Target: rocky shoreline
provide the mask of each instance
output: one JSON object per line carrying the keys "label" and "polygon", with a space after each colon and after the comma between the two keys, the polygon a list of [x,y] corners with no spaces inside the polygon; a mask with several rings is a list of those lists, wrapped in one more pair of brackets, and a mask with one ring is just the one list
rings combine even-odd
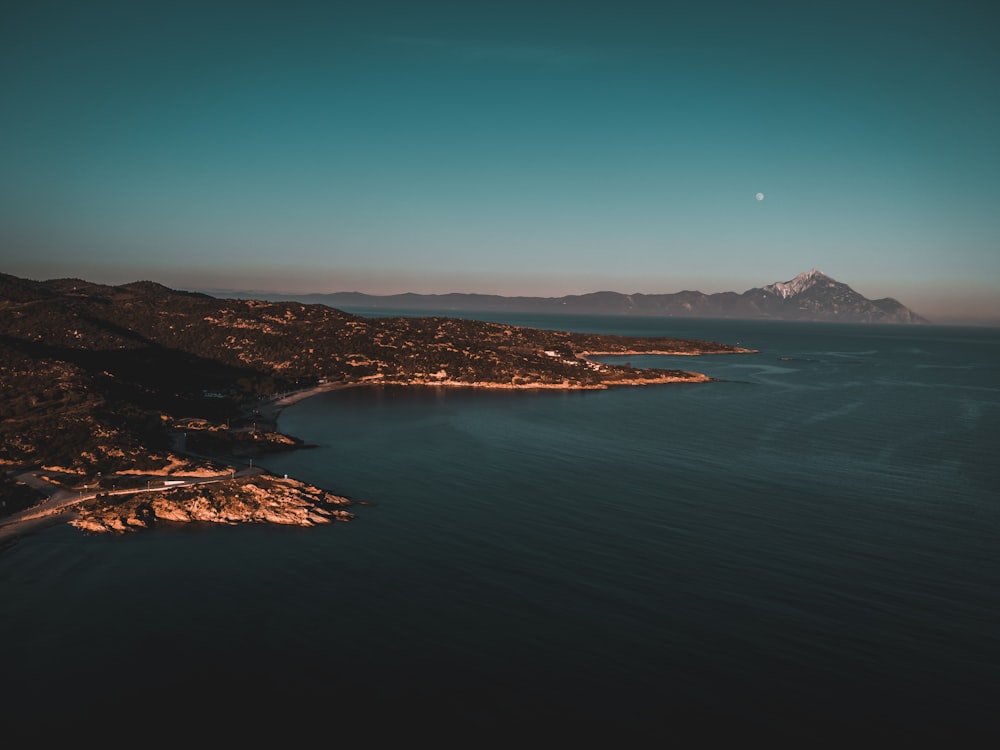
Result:
{"label": "rocky shoreline", "polygon": [[188,523],[197,522],[230,525],[245,523],[260,523],[306,527],[353,520],[356,515],[345,508],[356,503],[350,500],[297,480],[260,472],[254,475],[208,484],[191,485],[155,492],[138,494],[114,501],[100,498],[77,509],[69,524],[87,533],[109,533],[118,534],[149,529],[159,523]]}
{"label": "rocky shoreline", "polygon": [[[262,467],[236,469],[232,464],[233,459],[249,458],[252,467],[254,455],[259,459],[277,451],[301,449],[310,446],[277,430],[278,417],[284,408],[319,394],[350,387],[377,386],[381,384],[369,383],[331,383],[294,391],[254,404],[251,410],[254,427],[249,446],[208,456],[185,451],[193,459],[207,460],[222,468],[214,477],[193,483],[153,489],[119,490],[113,493],[103,493],[48,514],[49,523],[64,521],[87,534],[123,534],[151,529],[158,524],[213,523],[228,525],[258,523],[307,527],[354,520],[356,515],[345,508],[364,504],[292,478],[274,476]],[[415,379],[409,382],[388,384],[403,387],[442,387],[451,388],[577,390],[607,389],[609,384],[553,384],[513,385],[509,383],[459,383]],[[665,373],[661,376],[647,376],[611,385],[634,386],[688,382],[708,382],[713,379],[698,373],[685,373],[683,377]],[[224,434],[231,431],[214,425],[188,423],[189,436],[201,431]],[[17,519],[4,519],[7,535],[17,524]],[[161,480],[168,483],[173,473],[164,473]],[[31,518],[36,522],[47,515],[43,512]]]}

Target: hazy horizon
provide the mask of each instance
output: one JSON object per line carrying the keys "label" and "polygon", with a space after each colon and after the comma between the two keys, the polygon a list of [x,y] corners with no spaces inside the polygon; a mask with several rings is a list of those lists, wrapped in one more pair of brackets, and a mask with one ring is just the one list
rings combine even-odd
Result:
{"label": "hazy horizon", "polygon": [[[536,292],[515,291],[509,292],[481,291],[441,287],[441,291],[418,291],[412,288],[402,288],[398,291],[371,292],[353,288],[317,290],[306,285],[300,288],[275,288],[186,286],[185,290],[209,293],[215,296],[222,296],[228,293],[300,296],[345,293],[360,293],[375,297],[388,297],[403,294],[431,295],[464,294],[494,295],[504,297],[530,297],[549,298],[605,292],[654,295],[693,291],[711,294],[726,292],[742,293],[754,288],[760,288],[779,281],[790,281],[794,276],[738,287],[726,287],[716,281],[706,280],[700,283],[696,281],[675,288],[656,291],[648,290],[641,283],[632,288],[619,288],[603,287],[552,293],[549,286],[543,286]],[[987,305],[977,307],[974,302],[963,307],[955,302],[961,295],[961,290],[953,290],[950,296],[947,290],[928,290],[927,295],[914,294],[924,304],[920,307],[890,294],[866,293],[847,281],[833,277],[837,281],[844,283],[870,300],[893,298],[932,323],[1000,326],[1000,313]]]}
{"label": "hazy horizon", "polygon": [[1000,12],[977,3],[884,2],[819,6],[790,2],[687,4],[548,2],[458,5],[448,3],[230,2],[73,3],[53,0],[7,8],[0,43],[6,137],[0,144],[0,240],[6,273],[37,279],[72,277],[113,284],[149,279],[180,289],[272,290],[277,293],[470,293],[551,297],[600,291],[643,293],[746,291],[816,268],[871,299],[892,297],[929,320],[1000,323],[1000,142],[1000,52],[991,36]]}
{"label": "hazy horizon", "polygon": [[[221,280],[177,271],[166,271],[157,276],[139,275],[110,271],[87,275],[86,268],[69,265],[62,269],[67,273],[44,273],[40,275],[0,269],[13,275],[40,281],[62,278],[78,278],[89,282],[118,285],[141,281],[153,281],[178,290],[207,293],[217,297],[232,294],[258,294],[272,298],[284,295],[291,297],[345,293],[360,293],[379,298],[403,294],[442,295],[453,293],[491,295],[506,297],[530,297],[553,298],[602,292],[614,292],[624,294],[671,294],[683,291],[696,291],[708,294],[727,292],[740,293],[781,281],[790,281],[797,273],[782,278],[741,285],[726,286],[717,279],[688,279],[671,289],[659,289],[639,281],[631,287],[596,286],[591,288],[549,283],[537,279],[519,286],[515,281],[508,286],[496,284],[494,279],[485,287],[472,281],[464,288],[447,286],[446,282],[412,285],[387,286],[374,280],[363,288],[347,286],[327,287],[307,282],[291,284],[284,278],[271,287],[267,285],[268,277],[230,275],[229,280],[243,279],[246,283],[221,286],[209,284],[206,280]],[[875,288],[862,288],[848,280],[826,273],[832,278],[847,285],[870,300],[893,298],[933,324],[954,325],[1000,326],[1000,312],[988,303],[984,304],[962,290],[930,287],[921,294],[920,289],[911,289],[912,299],[902,299]],[[964,298],[966,303],[955,302]],[[607,282],[607,278],[594,281]]]}

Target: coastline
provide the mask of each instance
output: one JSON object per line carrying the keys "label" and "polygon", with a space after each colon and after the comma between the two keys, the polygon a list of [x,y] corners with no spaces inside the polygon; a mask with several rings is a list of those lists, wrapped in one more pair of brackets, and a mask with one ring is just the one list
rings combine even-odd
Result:
{"label": "coastline", "polygon": [[[387,381],[376,377],[364,381],[326,383],[294,391],[254,404],[252,408],[256,413],[257,422],[266,424],[270,429],[277,431],[277,425],[280,414],[286,408],[312,397],[323,393],[350,388],[387,386],[412,387],[435,387],[503,390],[606,390],[613,387],[623,387],[678,383],[700,383],[713,382],[715,378],[696,372],[685,372],[686,377],[665,374],[661,376],[585,384],[565,382],[551,383],[528,383],[520,384],[483,381],[473,382],[431,379],[413,379],[405,381]],[[644,354],[664,354],[677,355],[677,352],[609,352],[605,353],[586,353],[583,358],[590,356],[630,356]]]}
{"label": "coastline", "polygon": [[[701,373],[671,370],[656,374],[654,370],[643,370],[643,377],[586,383],[565,380],[553,383],[475,382],[456,381],[434,378],[416,378],[396,381],[375,377],[351,382],[335,381],[284,393],[279,396],[243,406],[244,413],[252,414],[258,429],[279,434],[278,424],[281,413],[286,408],[323,393],[349,388],[390,386],[498,390],[606,390],[613,388],[679,383],[707,383],[715,380]],[[76,526],[87,497],[80,496],[70,503],[62,503],[46,508],[35,507],[0,520],[0,549],[24,535],[44,526],[65,523]],[[226,468],[208,473],[214,476],[189,483],[217,482],[226,483],[239,479],[244,481],[249,474],[272,473],[260,465],[267,457],[260,456],[256,467],[240,468],[233,464],[231,456],[201,456],[181,450],[180,454],[212,461]],[[285,494],[297,501],[319,494],[338,503],[354,504],[354,502],[319,488],[303,484],[286,476],[283,480],[272,475],[272,481],[294,485],[296,490]],[[239,481],[226,493],[233,502],[238,494]],[[108,494],[146,494],[140,489],[116,491]],[[589,356],[600,356],[605,353],[587,352],[577,356],[590,363]],[[170,471],[142,473],[165,478],[173,476]],[[650,352],[608,352],[616,356],[646,354]],[[335,520],[348,520],[349,512],[338,512]],[[167,487],[153,488],[159,494],[173,494]],[[308,525],[322,521],[313,516]],[[97,524],[84,530],[97,531]],[[137,530],[141,523],[135,523],[132,530]],[[677,352],[654,352],[665,354],[677,354]]]}

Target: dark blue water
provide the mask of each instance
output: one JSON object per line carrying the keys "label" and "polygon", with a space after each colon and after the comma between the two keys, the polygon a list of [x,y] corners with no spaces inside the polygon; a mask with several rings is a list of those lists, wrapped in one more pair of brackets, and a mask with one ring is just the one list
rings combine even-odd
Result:
{"label": "dark blue water", "polygon": [[116,538],[91,538],[61,526],[27,538],[0,556],[6,709],[21,722],[54,721],[68,727],[110,715],[126,727],[172,728],[299,732],[320,722],[330,734],[402,732],[411,738],[461,732],[477,744],[504,731],[530,739],[555,730],[564,741],[598,737],[653,740],[724,733],[814,742],[828,738],[1000,737],[996,703],[1000,672],[1000,469],[1000,330],[508,315],[493,318],[546,328],[712,339],[759,349],[761,353],[690,358],[628,357],[618,361],[706,372],[722,382],[563,393],[351,388],[307,400],[283,412],[280,427],[318,447],[267,459],[266,466],[365,502],[352,523],[309,529],[195,527]]}

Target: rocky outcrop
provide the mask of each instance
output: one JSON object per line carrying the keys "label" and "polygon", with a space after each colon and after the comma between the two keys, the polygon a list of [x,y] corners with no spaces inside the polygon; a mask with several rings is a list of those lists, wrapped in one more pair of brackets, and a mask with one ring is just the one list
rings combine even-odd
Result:
{"label": "rocky outcrop", "polygon": [[152,528],[159,522],[189,523],[198,522],[228,524],[261,523],[309,527],[338,521],[347,522],[356,516],[346,509],[353,501],[296,480],[263,474],[250,477],[215,481],[152,492],[145,492],[124,496],[102,496],[81,506],[70,524],[88,533],[109,533],[120,534]]}

